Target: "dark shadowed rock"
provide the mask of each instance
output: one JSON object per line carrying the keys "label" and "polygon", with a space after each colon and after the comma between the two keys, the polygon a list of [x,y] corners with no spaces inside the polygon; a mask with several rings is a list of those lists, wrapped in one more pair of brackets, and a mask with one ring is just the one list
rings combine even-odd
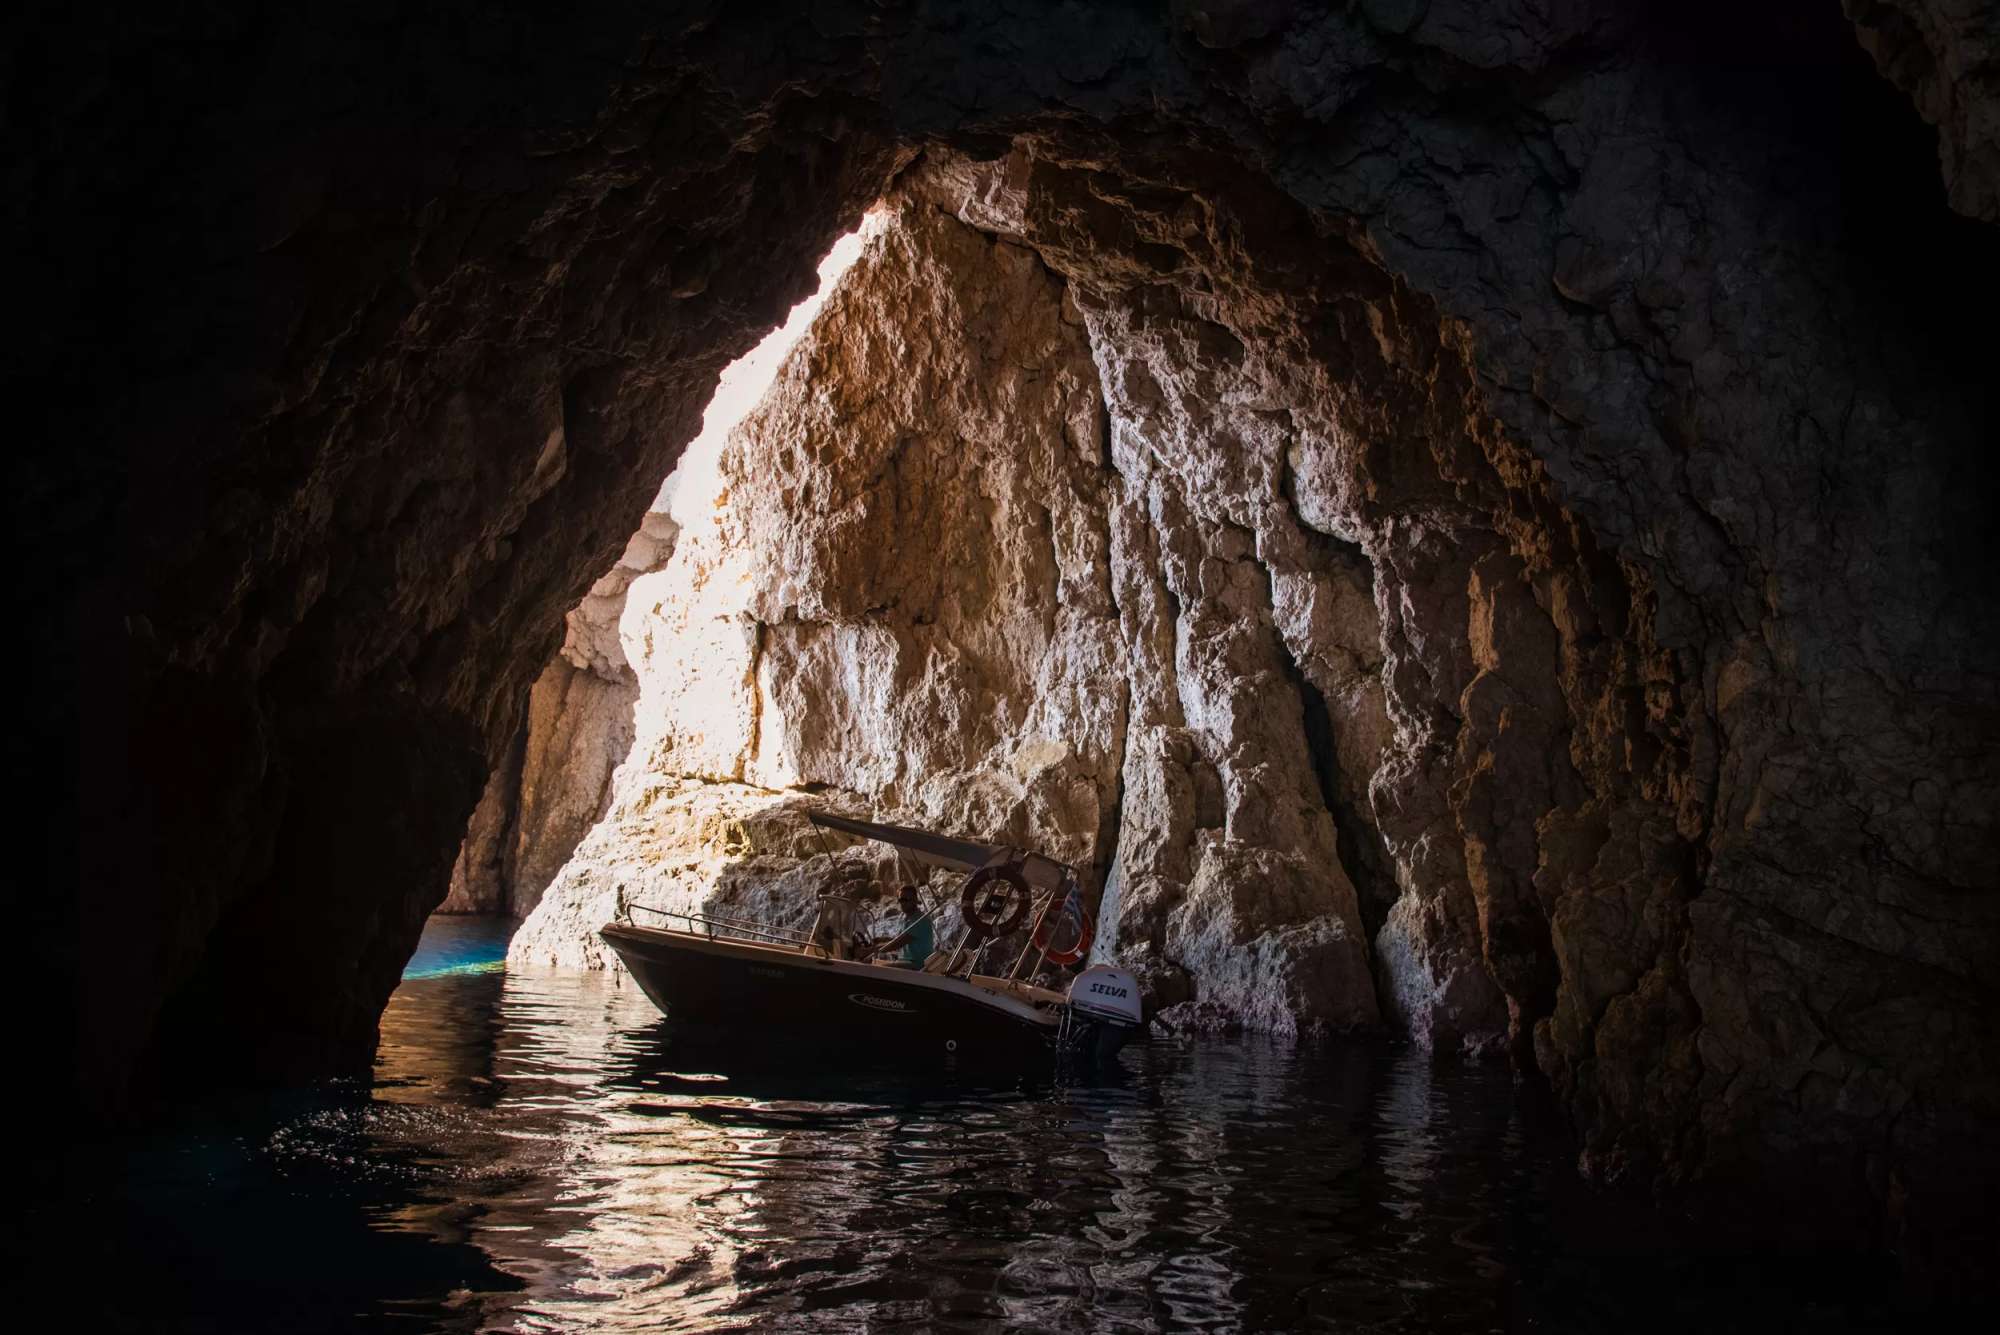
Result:
{"label": "dark shadowed rock", "polygon": [[1990,0],[1843,0],[1843,9],[1882,75],[1907,94],[1925,121],[1936,128],[1940,169],[1953,209],[1986,222],[2000,221],[2000,4]]}
{"label": "dark shadowed rock", "polygon": [[589,593],[565,618],[565,642],[531,687],[526,718],[518,740],[492,772],[466,830],[440,912],[528,915],[583,838],[610,807],[612,773],[632,748],[639,682],[625,656],[619,632],[628,592],[634,580],[664,565],[674,550],[678,527],[666,512],[648,512],[616,564],[591,586]]}

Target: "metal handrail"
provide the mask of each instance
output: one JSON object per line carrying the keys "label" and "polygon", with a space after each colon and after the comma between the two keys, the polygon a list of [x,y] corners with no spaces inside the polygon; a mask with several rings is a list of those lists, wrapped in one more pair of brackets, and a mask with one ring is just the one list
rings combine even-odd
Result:
{"label": "metal handrail", "polygon": [[723,935],[736,935],[752,939],[808,948],[812,944],[809,935],[789,929],[771,927],[765,924],[713,914],[700,914],[667,910],[641,904],[627,904],[627,916],[634,910],[643,911],[660,918],[679,920],[702,928],[712,940],[720,927]]}

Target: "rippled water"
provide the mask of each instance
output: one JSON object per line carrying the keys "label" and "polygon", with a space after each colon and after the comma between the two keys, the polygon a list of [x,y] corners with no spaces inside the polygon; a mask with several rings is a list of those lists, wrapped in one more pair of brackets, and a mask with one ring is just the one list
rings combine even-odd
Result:
{"label": "rippled water", "polygon": [[1599,1202],[1573,1183],[1567,1148],[1505,1073],[1374,1044],[1298,1050],[1258,1042],[1134,1046],[1113,1074],[1083,1085],[1020,1087],[965,1072],[940,1084],[683,1046],[636,990],[603,976],[495,970],[502,938],[488,923],[440,921],[386,1013],[373,1085],[205,1109],[185,1123],[71,1167],[67,1202],[30,1216],[46,1243],[73,1228],[123,1276],[69,1308],[130,1329],[336,1329],[373,1321],[405,1329],[635,1330],[734,1329],[1262,1330],[1315,1327],[1368,1331],[1846,1329],[1880,1297],[1849,1272],[1830,1286],[1825,1269],[1675,1252],[1658,1220]]}

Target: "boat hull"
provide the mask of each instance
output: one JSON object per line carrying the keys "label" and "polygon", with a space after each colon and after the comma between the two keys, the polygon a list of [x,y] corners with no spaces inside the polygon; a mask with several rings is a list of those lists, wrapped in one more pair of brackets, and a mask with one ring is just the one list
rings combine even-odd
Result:
{"label": "boat hull", "polygon": [[1117,1035],[1095,1033],[1115,1026],[1064,1025],[1064,1007],[1026,999],[1016,990],[868,963],[826,959],[782,948],[619,923],[605,926],[601,933],[647,995],[671,1021],[692,1023],[711,1033],[727,1030],[747,1043],[778,1035],[816,1049],[868,1050],[901,1060],[931,1057],[944,1064],[1045,1064],[1059,1047],[1093,1055],[1115,1050]]}

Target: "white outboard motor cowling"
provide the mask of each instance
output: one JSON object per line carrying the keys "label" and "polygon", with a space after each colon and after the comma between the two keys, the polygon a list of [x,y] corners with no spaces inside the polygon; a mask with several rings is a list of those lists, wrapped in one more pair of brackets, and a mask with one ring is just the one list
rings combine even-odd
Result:
{"label": "white outboard motor cowling", "polygon": [[1140,1026],[1143,1018],[1140,991],[1136,978],[1130,972],[1108,965],[1096,965],[1078,974],[1070,986],[1068,1000],[1073,1011],[1091,1018],[1127,1026]]}

